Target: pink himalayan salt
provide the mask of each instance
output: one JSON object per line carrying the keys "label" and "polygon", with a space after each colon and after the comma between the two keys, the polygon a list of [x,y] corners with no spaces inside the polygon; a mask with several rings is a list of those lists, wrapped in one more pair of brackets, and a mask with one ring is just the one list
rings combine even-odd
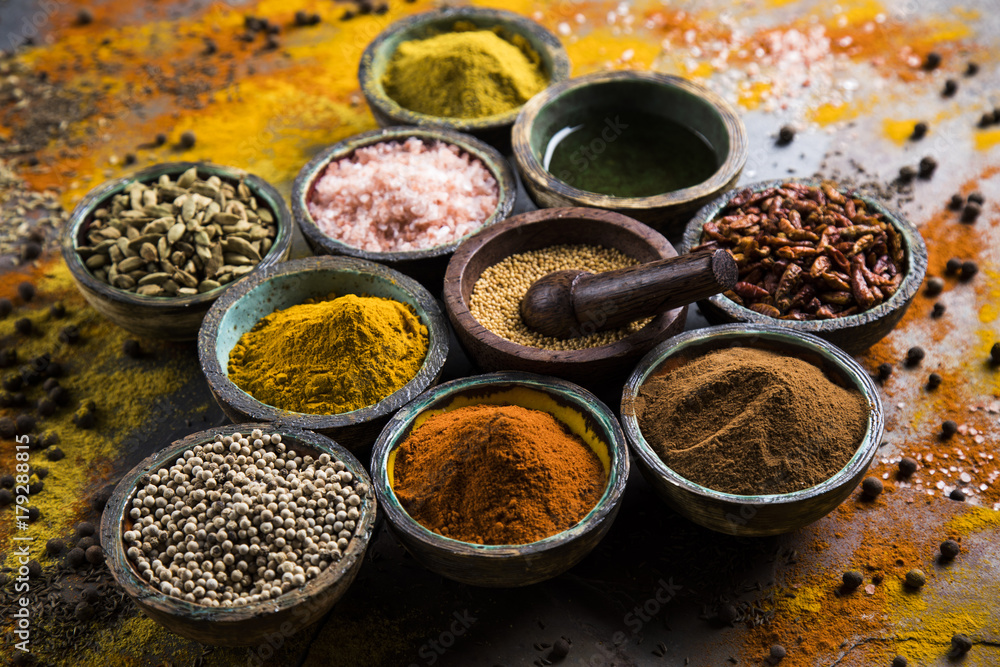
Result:
{"label": "pink himalayan salt", "polygon": [[411,137],[401,144],[395,141],[384,142],[357,149],[352,155],[329,164],[321,178],[316,182],[307,204],[310,213],[323,233],[348,245],[368,251],[397,251],[418,250],[455,241],[480,227],[495,210],[498,202],[497,181],[482,162],[462,152],[458,147],[442,142],[425,143],[419,139]]}

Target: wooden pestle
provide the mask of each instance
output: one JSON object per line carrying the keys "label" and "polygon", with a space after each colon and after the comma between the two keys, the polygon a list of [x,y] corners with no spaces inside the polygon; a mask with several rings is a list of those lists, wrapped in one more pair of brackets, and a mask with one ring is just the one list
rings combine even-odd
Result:
{"label": "wooden pestle", "polygon": [[521,317],[529,327],[545,335],[561,338],[570,338],[622,327],[637,319],[656,315],[732,288],[738,280],[738,269],[734,257],[726,250],[707,250],[672,258],[664,259],[623,269],[596,274],[578,270],[566,270],[549,273],[533,283],[519,304]]}

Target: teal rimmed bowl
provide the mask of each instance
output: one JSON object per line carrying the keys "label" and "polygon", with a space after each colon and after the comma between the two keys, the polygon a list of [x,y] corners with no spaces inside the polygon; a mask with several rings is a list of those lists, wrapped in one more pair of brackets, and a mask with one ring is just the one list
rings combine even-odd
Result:
{"label": "teal rimmed bowl", "polygon": [[[886,301],[862,313],[826,320],[782,320],[758,313],[738,304],[721,293],[698,302],[699,308],[712,324],[747,323],[779,326],[793,332],[814,334],[852,354],[860,354],[889,334],[902,318],[919,290],[924,278],[928,264],[927,249],[919,230],[910,221],[869,194],[840,187],[837,191],[864,201],[869,210],[881,213],[900,234],[906,257],[906,266],[903,271],[903,280],[896,292]],[[700,244],[705,223],[718,219],[732,198],[745,191],[758,192],[790,182],[806,185],[819,185],[820,181],[809,179],[782,179],[756,183],[727,192],[701,209],[687,225],[679,251],[683,255]]]}
{"label": "teal rimmed bowl", "polygon": [[[427,568],[443,576],[467,584],[495,587],[524,586],[551,578],[567,570],[586,556],[608,531],[616,515],[628,476],[629,462],[625,441],[618,423],[611,411],[591,393],[574,384],[555,378],[520,372],[500,372],[459,379],[441,385],[423,394],[397,413],[385,427],[374,447],[371,468],[375,491],[393,532],[406,549]],[[415,423],[424,413],[480,404],[515,405],[549,412],[592,447],[605,464],[607,479],[605,490],[597,504],[579,523],[560,533],[532,543],[516,545],[480,545],[447,538],[421,525],[408,514],[393,491],[393,468],[396,449],[409,434]]]}
{"label": "teal rimmed bowl", "polygon": [[[198,350],[201,366],[213,396],[227,416],[235,422],[251,421],[270,422],[276,427],[290,427],[311,430],[332,437],[349,449],[356,451],[371,445],[390,415],[438,381],[448,350],[448,328],[444,316],[435,300],[425,288],[409,277],[379,264],[354,258],[325,256],[300,259],[280,264],[236,285],[217,301],[206,316],[199,333]],[[350,412],[328,415],[293,412],[265,404],[242,390],[229,379],[227,368],[230,353],[242,335],[251,329],[264,317],[277,310],[300,304],[309,299],[325,298],[332,293],[337,295],[354,294],[394,299],[411,306],[428,331],[429,345],[426,357],[416,376],[400,389],[372,405]]]}
{"label": "teal rimmed bowl", "polygon": [[378,124],[383,127],[398,125],[436,126],[471,134],[505,152],[510,147],[510,129],[517,117],[519,109],[481,118],[457,118],[429,115],[405,108],[388,95],[382,85],[382,80],[393,55],[402,42],[423,39],[455,30],[456,24],[489,30],[496,30],[500,37],[510,41],[514,38],[523,39],[539,57],[550,84],[567,79],[571,67],[565,49],[556,36],[539,24],[515,12],[470,6],[444,8],[411,16],[394,22],[371,42],[362,54],[358,72],[361,89]]}
{"label": "teal rimmed bowl", "polygon": [[241,646],[263,642],[273,633],[286,638],[323,618],[334,604],[345,594],[361,568],[376,516],[376,497],[370,492],[364,497],[354,535],[340,560],[332,563],[316,577],[302,586],[271,599],[236,607],[213,607],[192,603],[165,594],[145,581],[126,555],[123,534],[133,526],[127,512],[143,475],[169,465],[191,447],[213,441],[216,434],[248,433],[257,427],[269,433],[280,433],[285,443],[294,447],[296,451],[317,457],[324,453],[343,461],[348,471],[371,487],[370,479],[363,465],[338,443],[312,432],[265,423],[248,423],[223,426],[195,433],[174,442],[146,458],[122,477],[103,512],[100,530],[108,567],[115,580],[146,616],[180,636],[208,645]]}
{"label": "teal rimmed bowl", "polygon": [[[844,351],[814,335],[794,333],[777,326],[749,324],[732,324],[696,330],[678,335],[655,348],[642,359],[625,384],[621,406],[622,426],[643,475],[668,505],[679,514],[709,529],[737,536],[768,536],[794,531],[825,516],[847,498],[863,478],[878,450],[884,430],[884,414],[878,391],[869,375]],[[865,397],[870,410],[866,433],[852,457],[844,467],[822,483],[792,493],[761,495],[741,495],[726,493],[701,486],[685,478],[667,466],[644,438],[637,419],[635,404],[639,390],[648,378],[667,364],[675,367],[712,350],[733,347],[751,347],[799,357],[824,370],[829,378],[842,386],[854,388]]]}
{"label": "teal rimmed bowl", "polygon": [[[134,334],[145,337],[181,341],[194,340],[205,315],[215,300],[234,285],[279,263],[289,255],[292,233],[292,220],[284,199],[276,189],[264,180],[241,169],[200,162],[172,162],[153,165],[130,176],[111,180],[91,190],[74,208],[62,238],[62,255],[77,287],[91,306],[105,317]],[[222,180],[234,184],[242,179],[253,194],[271,210],[277,226],[277,234],[269,251],[246,276],[211,291],[195,295],[167,297],[138,295],[115,288],[94,277],[77,251],[92,221],[94,212],[133,182],[152,183],[165,173],[175,179],[191,167],[197,167],[200,177],[217,176]]]}

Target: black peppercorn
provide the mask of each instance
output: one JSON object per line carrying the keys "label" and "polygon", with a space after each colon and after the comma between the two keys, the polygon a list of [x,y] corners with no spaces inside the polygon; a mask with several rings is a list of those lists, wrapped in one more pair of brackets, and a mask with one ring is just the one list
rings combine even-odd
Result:
{"label": "black peppercorn", "polygon": [[103,549],[98,545],[93,545],[86,550],[85,555],[87,561],[94,565],[99,565],[103,563],[105,559]]}
{"label": "black peppercorn", "polygon": [[927,280],[925,292],[928,296],[937,296],[943,291],[945,284],[941,278],[937,277],[932,277]]}
{"label": "black peppercorn", "polygon": [[17,351],[14,349],[5,349],[0,350],[0,367],[9,367],[15,364],[18,358]]}
{"label": "black peppercorn", "polygon": [[19,318],[15,323],[15,327],[18,332],[24,335],[28,335],[32,333],[33,329],[33,324],[31,320],[27,318]]}
{"label": "black peppercorn", "polygon": [[956,488],[951,491],[949,495],[949,498],[956,501],[964,501],[966,498],[966,494],[960,489]]}
{"label": "black peppercorn", "polygon": [[77,524],[75,528],[76,535],[79,537],[87,537],[93,535],[95,532],[95,527],[90,521],[84,521]]}
{"label": "black peppercorn", "polygon": [[62,406],[67,405],[70,399],[69,392],[63,387],[57,386],[48,391],[48,398],[57,405]]}
{"label": "black peppercorn", "polygon": [[947,79],[945,82],[944,87],[941,94],[945,97],[952,97],[956,93],[958,88],[958,84],[956,80],[952,79]]}
{"label": "black peppercorn", "polygon": [[990,361],[995,365],[1000,364],[1000,342],[994,342],[990,350]]}
{"label": "black peppercorn", "polygon": [[903,655],[898,655],[893,658],[892,664],[891,662],[891,667],[907,667],[908,663],[907,659]]}
{"label": "black peppercorn", "polygon": [[79,10],[77,14],[77,23],[80,25],[88,25],[92,23],[94,18],[92,12],[85,8]]}
{"label": "black peppercorn", "polygon": [[68,325],[60,330],[58,337],[60,341],[69,344],[76,344],[80,339],[80,335],[78,327],[74,325]]}
{"label": "black peppercorn", "polygon": [[41,514],[39,509],[36,507],[28,507],[27,517],[30,522],[33,522],[40,518]]}
{"label": "black peppercorn", "polygon": [[882,493],[884,487],[882,481],[874,477],[866,477],[861,484],[862,494],[866,499],[874,499]]}
{"label": "black peppercorn", "polygon": [[28,485],[29,494],[34,495],[41,493],[44,489],[44,484],[41,480]]}
{"label": "black peppercorn", "polygon": [[45,454],[48,460],[53,461],[57,461],[62,460],[65,456],[64,452],[58,447],[52,447],[45,451]]}
{"label": "black peppercorn", "polygon": [[86,601],[82,601],[74,608],[74,617],[81,622],[87,622],[93,619],[96,613],[94,607]]}
{"label": "black peppercorn", "polygon": [[923,348],[918,346],[915,346],[908,349],[906,359],[907,365],[912,366],[918,365],[925,357],[925,352]]}
{"label": "black peppercorn", "polygon": [[891,376],[893,369],[891,364],[886,362],[881,364],[877,368],[877,377],[879,380],[884,382],[886,380]]}
{"label": "black peppercorn", "polygon": [[46,397],[39,400],[37,406],[37,412],[42,417],[50,417],[57,411],[57,407],[54,401]]}
{"label": "black peppercorn", "polygon": [[981,213],[982,209],[981,205],[971,201],[969,201],[964,207],[961,214],[960,219],[961,222],[968,224],[974,223],[978,218]]}
{"label": "black peppercorn", "polygon": [[562,660],[567,656],[570,650],[570,643],[565,639],[560,637],[553,645],[551,650],[548,655],[548,660],[555,662]]}
{"label": "black peppercorn", "polygon": [[940,374],[936,373],[931,373],[928,377],[926,387],[931,390],[938,388],[942,382],[942,378]]}
{"label": "black peppercorn", "polygon": [[786,125],[780,128],[775,145],[782,146],[787,146],[794,140],[796,132],[793,127]]}
{"label": "black peppercorn", "polygon": [[32,578],[36,578],[40,576],[42,572],[42,568],[40,564],[37,560],[33,559],[27,563],[28,576]]}
{"label": "black peppercorn", "polygon": [[964,73],[967,77],[975,76],[979,71],[979,65],[974,62],[969,62]]}
{"label": "black peppercorn", "polygon": [[915,124],[913,128],[912,133],[909,138],[912,140],[919,140],[926,136],[929,127],[926,122],[921,121]]}
{"label": "black peppercorn", "polygon": [[11,474],[0,475],[0,488],[13,488],[15,481],[15,477]]}
{"label": "black peppercorn", "polygon": [[130,166],[135,164],[137,160],[137,156],[133,153],[126,153],[123,158],[123,166]]}
{"label": "black peppercorn", "polygon": [[188,149],[193,148],[196,142],[196,137],[194,133],[190,131],[186,131],[181,134],[178,144],[180,148],[184,149]]}
{"label": "black peppercorn", "polygon": [[52,538],[47,541],[46,546],[46,554],[52,556],[57,555],[63,551],[65,547],[64,541],[58,538]]}
{"label": "black peppercorn", "polygon": [[941,434],[943,438],[947,439],[953,436],[957,433],[958,427],[957,423],[953,420],[947,420],[942,423],[941,430]]}
{"label": "black peppercorn", "polygon": [[917,461],[910,457],[903,457],[898,464],[899,475],[902,477],[910,477],[918,469],[919,465]]}
{"label": "black peppercorn", "polygon": [[942,303],[938,302],[933,305],[931,316],[933,318],[939,318],[943,315],[946,310],[946,306]]}
{"label": "black peppercorn", "polygon": [[79,547],[75,547],[69,550],[66,557],[67,562],[70,567],[77,568],[83,564],[86,560],[85,551]]}
{"label": "black peppercorn", "polygon": [[29,282],[21,282],[17,288],[18,293],[21,299],[26,302],[30,302],[34,297],[36,293],[35,286]]}
{"label": "black peppercorn", "polygon": [[4,488],[0,488],[0,506],[5,506],[11,504],[13,501],[13,496],[12,492],[8,489]]}
{"label": "black peppercorn", "polygon": [[49,472],[48,468],[42,467],[34,468],[31,471],[39,477],[39,479],[44,479],[48,476]]}
{"label": "black peppercorn", "polygon": [[907,165],[900,168],[898,178],[901,183],[910,183],[917,175],[917,170],[911,166]]}
{"label": "black peppercorn", "polygon": [[346,10],[339,20],[343,21],[347,21],[353,19],[355,16],[355,12],[354,12],[350,10]]}
{"label": "black peppercorn", "polygon": [[976,127],[982,128],[986,128],[993,124],[993,117],[992,113],[985,113],[981,115]]}
{"label": "black peppercorn", "polygon": [[973,260],[967,260],[962,263],[960,274],[960,278],[964,280],[968,280],[975,276],[978,272],[978,266]]}
{"label": "black peppercorn", "polygon": [[0,318],[5,318],[12,312],[13,308],[13,304],[10,298],[2,297],[4,298],[0,298]]}
{"label": "black peppercorn", "polygon": [[14,420],[10,417],[2,417],[0,420],[0,437],[7,439],[13,439],[17,433],[17,428]]}
{"label": "black peppercorn", "polygon": [[16,374],[12,373],[4,377],[2,381],[3,388],[9,391],[18,391],[23,387],[24,381],[22,374]]}
{"label": "black peppercorn", "polygon": [[846,571],[842,577],[843,585],[846,590],[851,591],[860,587],[863,582],[863,576],[861,572],[855,571]]}
{"label": "black peppercorn", "polygon": [[926,156],[920,160],[918,168],[918,175],[923,179],[930,179],[938,165],[937,161],[931,156]]}
{"label": "black peppercorn", "polygon": [[29,262],[39,257],[42,251],[41,245],[35,241],[28,241],[21,247],[20,256],[21,263]]}
{"label": "black peppercorn", "polygon": [[87,536],[78,539],[75,546],[76,546],[86,551],[88,549],[96,544],[96,540],[91,536]]}
{"label": "black peppercorn", "polygon": [[78,409],[74,414],[72,418],[75,425],[82,429],[88,429],[93,427],[96,423],[96,417],[92,411],[83,409]]}
{"label": "black peppercorn", "polygon": [[55,444],[59,443],[60,439],[58,433],[51,431],[47,431],[38,438],[39,445],[42,447],[50,447]]}
{"label": "black peppercorn", "polygon": [[154,147],[163,146],[167,141],[167,137],[165,133],[159,133],[155,135],[153,143]]}
{"label": "black peppercorn", "polygon": [[773,665],[778,664],[787,654],[786,649],[782,646],[778,644],[773,644],[770,648],[768,661]]}
{"label": "black peppercorn", "polygon": [[951,258],[946,262],[945,272],[950,275],[957,274],[961,270],[962,266],[962,260],[955,258]]}
{"label": "black peppercorn", "polygon": [[957,211],[962,209],[965,203],[965,199],[961,194],[957,194],[957,193],[952,195],[948,203],[948,207],[949,209]]}
{"label": "black peppercorn", "polygon": [[973,644],[970,638],[963,634],[957,633],[951,638],[952,654],[958,656],[964,655],[971,649]]}
{"label": "black peppercorn", "polygon": [[726,603],[720,605],[717,612],[717,616],[720,622],[726,625],[732,625],[738,617],[738,611],[734,605]]}
{"label": "black peppercorn", "polygon": [[985,200],[983,194],[978,191],[973,191],[968,197],[968,201],[974,203],[981,205],[983,204]]}
{"label": "black peppercorn", "polygon": [[133,358],[140,358],[143,352],[139,342],[133,339],[126,339],[123,344],[123,353],[127,356]]}
{"label": "black peppercorn", "polygon": [[942,60],[940,54],[932,51],[927,54],[923,63],[923,68],[929,71],[933,70],[940,66]]}
{"label": "black peppercorn", "polygon": [[60,303],[50,305],[49,314],[51,318],[58,319],[64,317],[66,314],[66,309],[64,305]]}
{"label": "black peppercorn", "polygon": [[309,15],[304,11],[300,10],[295,12],[293,21],[295,25],[300,27],[305,26],[309,24]]}
{"label": "black peppercorn", "polygon": [[48,365],[45,370],[44,375],[48,378],[60,377],[63,373],[63,368],[61,363],[55,361],[51,361]]}
{"label": "black peppercorn", "polygon": [[29,433],[34,430],[36,423],[34,416],[27,414],[22,414],[17,416],[15,423],[18,433],[23,435]]}
{"label": "black peppercorn", "polygon": [[941,559],[948,561],[952,560],[959,555],[961,549],[959,543],[954,540],[948,539],[941,543],[939,549],[940,549]]}

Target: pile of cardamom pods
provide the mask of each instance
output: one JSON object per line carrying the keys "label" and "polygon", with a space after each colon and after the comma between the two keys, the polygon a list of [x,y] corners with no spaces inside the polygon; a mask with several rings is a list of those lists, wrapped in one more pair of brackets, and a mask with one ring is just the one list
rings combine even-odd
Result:
{"label": "pile of cardamom pods", "polygon": [[174,181],[165,173],[154,183],[133,182],[111,199],[110,206],[96,209],[85,235],[90,244],[77,246],[77,252],[94,277],[116,288],[141,295],[166,297],[192,295],[208,292],[239,278],[253,269],[270,250],[277,231],[274,215],[264,202],[258,200],[243,181],[233,185],[213,175],[203,180],[192,166]]}

